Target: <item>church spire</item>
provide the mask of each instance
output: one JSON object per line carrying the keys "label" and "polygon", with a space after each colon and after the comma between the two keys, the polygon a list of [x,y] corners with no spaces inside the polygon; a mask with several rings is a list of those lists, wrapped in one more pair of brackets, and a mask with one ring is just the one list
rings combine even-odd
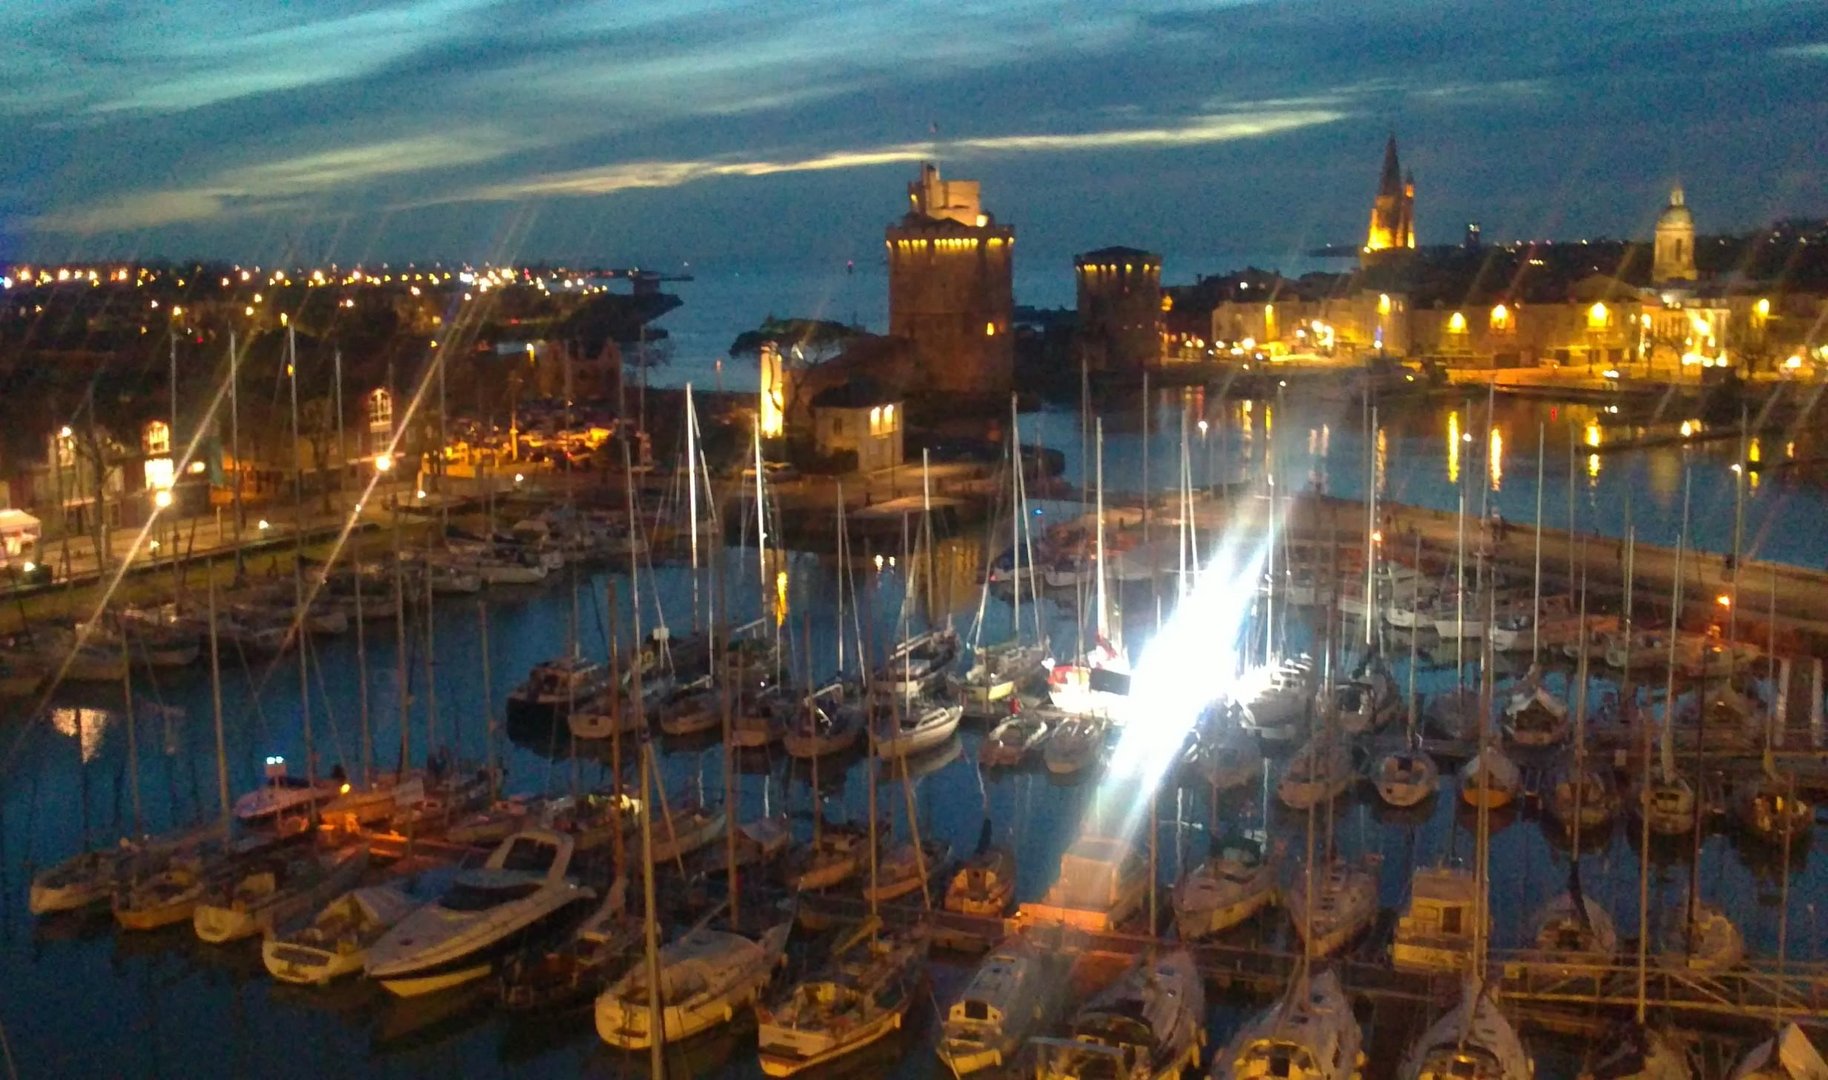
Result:
{"label": "church spire", "polygon": [[1403,178],[1399,163],[1396,139],[1393,131],[1389,137],[1386,145],[1379,191],[1379,195],[1388,196],[1400,196],[1403,190]]}
{"label": "church spire", "polygon": [[1413,249],[1415,245],[1413,203],[1415,187],[1413,174],[1405,176],[1400,165],[1395,136],[1393,131],[1387,141],[1378,189],[1375,197],[1364,252],[1368,254],[1394,249]]}

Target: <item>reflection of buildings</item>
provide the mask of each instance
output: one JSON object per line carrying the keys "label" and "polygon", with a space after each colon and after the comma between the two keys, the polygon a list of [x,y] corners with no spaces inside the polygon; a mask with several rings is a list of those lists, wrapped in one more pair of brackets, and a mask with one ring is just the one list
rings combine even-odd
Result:
{"label": "reflection of buildings", "polygon": [[[1413,187],[1400,173],[1391,141],[1361,265],[1351,274],[1309,274],[1297,280],[1254,270],[1201,280],[1197,285],[1171,290],[1173,354],[1184,359],[1269,356],[1386,353],[1467,366],[1583,365],[1599,373],[1636,365],[1679,373],[1713,367],[1799,371],[1828,362],[1828,349],[1813,335],[1828,312],[1828,274],[1797,275],[1795,261],[1766,257],[1760,274],[1757,245],[1779,235],[1762,233],[1731,248],[1727,237],[1698,246],[1694,215],[1679,187],[1659,215],[1651,244],[1627,242],[1470,245],[1416,248],[1411,258],[1388,257],[1414,246]],[[1814,243],[1792,235],[1793,252],[1811,253]],[[1703,256],[1717,250],[1720,263],[1711,274]]]}
{"label": "reflection of buildings", "polygon": [[1162,352],[1161,257],[1154,253],[1126,247],[1109,247],[1075,256],[1078,320],[1076,344],[1084,367],[1089,371],[1136,373],[1159,364]]}
{"label": "reflection of buildings", "polygon": [[889,333],[913,344],[918,388],[929,392],[993,395],[1007,394],[1013,384],[1012,285],[1013,227],[998,224],[981,206],[977,181],[943,180],[936,165],[923,164],[920,179],[908,185],[909,211],[885,232],[889,266]]}

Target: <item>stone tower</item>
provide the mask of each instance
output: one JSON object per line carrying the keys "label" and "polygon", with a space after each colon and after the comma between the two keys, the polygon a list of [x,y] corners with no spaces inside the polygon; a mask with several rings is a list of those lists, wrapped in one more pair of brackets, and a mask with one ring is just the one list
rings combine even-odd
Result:
{"label": "stone tower", "polygon": [[982,209],[977,181],[943,180],[936,165],[925,163],[919,180],[908,185],[909,211],[885,232],[889,269],[889,332],[914,344],[917,389],[922,393],[1001,397],[1013,389],[1012,286],[1013,228],[998,223]]}
{"label": "stone tower", "polygon": [[1162,350],[1161,255],[1129,247],[1108,247],[1075,256],[1079,324],[1076,343],[1089,371],[1137,373],[1159,365]]}
{"label": "stone tower", "polygon": [[1682,188],[1677,186],[1672,189],[1669,203],[1659,216],[1655,229],[1653,264],[1653,281],[1661,282],[1694,281],[1697,277],[1694,255],[1695,243],[1695,229],[1692,213],[1686,205]]}
{"label": "stone tower", "polygon": [[1416,247],[1413,206],[1415,189],[1413,175],[1405,178],[1400,168],[1395,138],[1393,133],[1387,142],[1378,191],[1375,197],[1364,252],[1370,254],[1393,250],[1412,250]]}

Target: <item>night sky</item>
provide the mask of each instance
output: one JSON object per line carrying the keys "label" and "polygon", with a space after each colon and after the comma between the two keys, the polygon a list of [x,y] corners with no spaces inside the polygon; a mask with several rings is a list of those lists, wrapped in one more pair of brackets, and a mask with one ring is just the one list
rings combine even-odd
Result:
{"label": "night sky", "polygon": [[1393,128],[1417,180],[1420,242],[1451,243],[1476,219],[1488,238],[1645,235],[1672,182],[1685,184],[1702,232],[1736,230],[1789,214],[1828,214],[1828,7],[1821,2],[1484,2],[1480,0],[1328,0],[1287,3],[959,3],[511,0],[188,0],[174,4],[37,0],[0,6],[0,142],[0,258],[215,257],[295,264],[324,259],[592,260],[610,264],[764,265],[880,258],[881,226],[901,212],[917,160],[937,154],[948,173],[984,181],[986,206],[1019,229],[1019,257],[1051,259],[1103,244],[1128,243],[1203,262],[1361,240],[1386,134]]}

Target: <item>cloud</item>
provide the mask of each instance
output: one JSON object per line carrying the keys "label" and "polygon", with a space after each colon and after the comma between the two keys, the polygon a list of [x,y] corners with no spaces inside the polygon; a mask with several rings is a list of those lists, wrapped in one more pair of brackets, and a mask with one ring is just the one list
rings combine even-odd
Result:
{"label": "cloud", "polygon": [[1244,111],[1195,117],[1183,123],[1066,134],[1021,134],[950,139],[942,143],[903,143],[779,160],[658,160],[615,164],[539,175],[483,187],[432,202],[499,201],[547,197],[604,196],[627,190],[675,187],[694,182],[725,177],[763,177],[783,174],[873,167],[928,159],[940,148],[949,156],[994,156],[1018,154],[1162,149],[1255,138],[1343,120],[1347,114],[1339,109]]}
{"label": "cloud", "polygon": [[1814,60],[1828,60],[1828,42],[1822,42],[1783,47],[1774,50],[1774,55],[1787,58]]}
{"label": "cloud", "polygon": [[303,199],[388,178],[490,161],[519,147],[519,141],[486,128],[457,135],[423,135],[329,150],[229,169],[199,186],[119,195],[89,206],[49,213],[32,222],[41,231],[81,233],[126,231],[276,210],[297,205]]}

